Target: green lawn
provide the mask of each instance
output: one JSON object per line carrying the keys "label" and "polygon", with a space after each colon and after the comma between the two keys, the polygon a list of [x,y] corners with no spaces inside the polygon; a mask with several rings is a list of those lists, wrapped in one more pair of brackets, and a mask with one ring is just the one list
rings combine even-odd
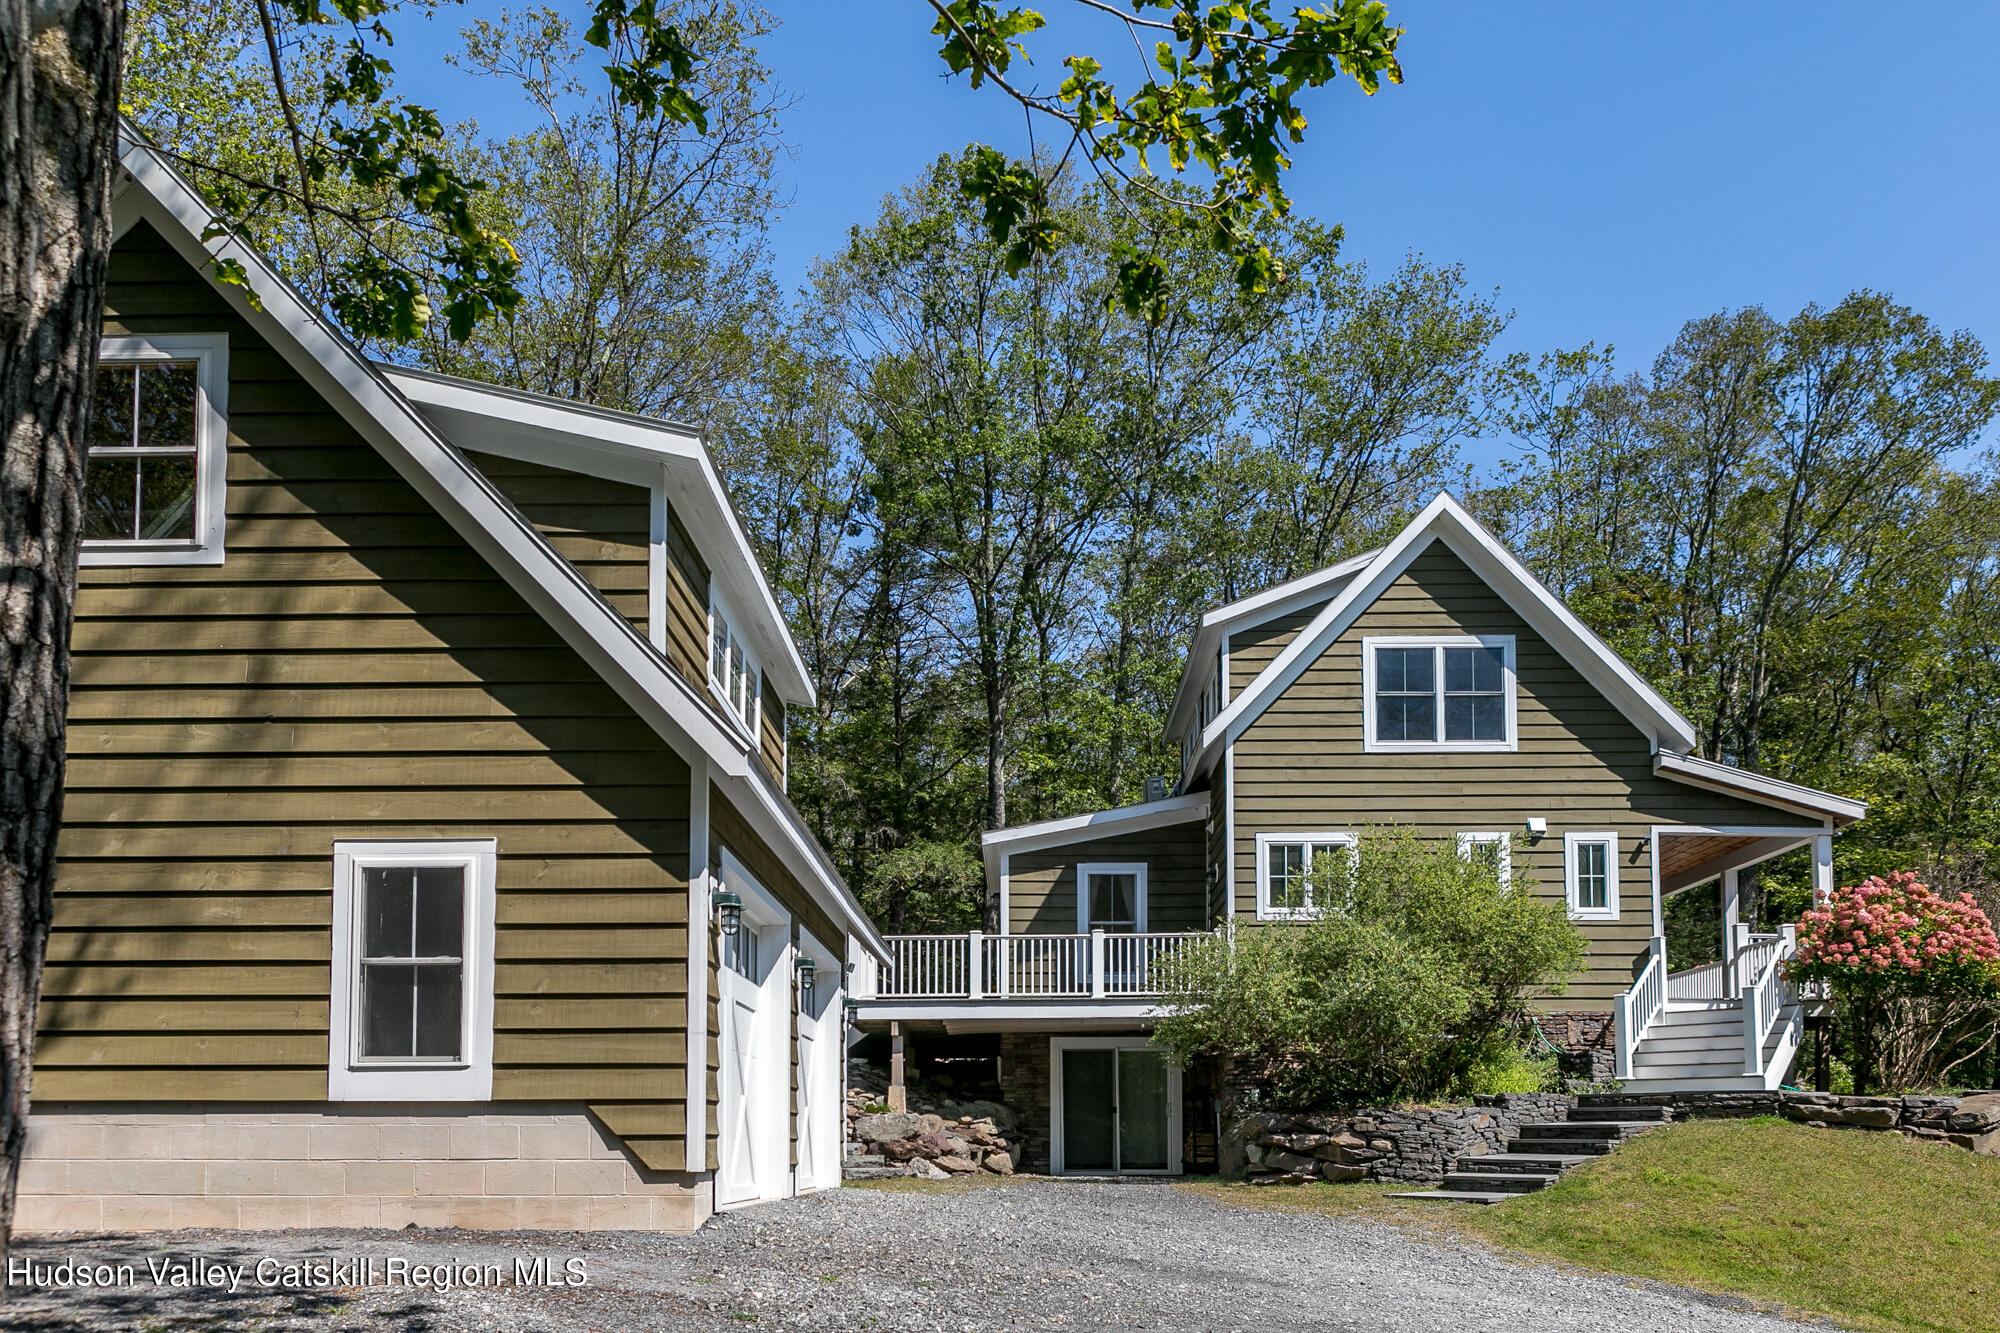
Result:
{"label": "green lawn", "polygon": [[1573,1172],[1555,1188],[1490,1208],[1425,1205],[1421,1220],[1373,1186],[1310,1186],[1292,1190],[1198,1183],[1190,1187],[1230,1202],[1299,1207],[1448,1229],[1508,1249],[1607,1272],[1650,1278],[1824,1316],[1859,1329],[2000,1333],[2000,1160],[1886,1133],[1814,1130],[1772,1118],[1746,1121],[1695,1121],[1641,1135],[1612,1156]]}

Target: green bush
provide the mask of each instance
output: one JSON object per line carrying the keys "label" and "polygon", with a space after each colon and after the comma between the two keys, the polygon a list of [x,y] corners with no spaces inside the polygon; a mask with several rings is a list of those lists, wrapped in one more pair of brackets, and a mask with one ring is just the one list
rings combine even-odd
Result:
{"label": "green bush", "polygon": [[1475,1059],[1466,1076],[1464,1090],[1467,1094],[1532,1093],[1556,1091],[1560,1086],[1559,1062],[1555,1053],[1526,1051],[1515,1045],[1501,1045],[1488,1050]]}
{"label": "green bush", "polygon": [[1581,966],[1584,939],[1568,921],[1560,900],[1537,897],[1521,872],[1512,891],[1502,886],[1491,864],[1459,858],[1455,849],[1399,831],[1364,838],[1356,862],[1313,886],[1312,902],[1335,905],[1312,920],[1248,927],[1192,948],[1160,970],[1167,1000],[1153,1039],[1182,1062],[1232,1056],[1260,1073],[1264,1105],[1290,1110],[1312,1110],[1404,1099],[1423,1100],[1466,1089],[1475,1066],[1504,1058],[1529,994],[1561,990]]}

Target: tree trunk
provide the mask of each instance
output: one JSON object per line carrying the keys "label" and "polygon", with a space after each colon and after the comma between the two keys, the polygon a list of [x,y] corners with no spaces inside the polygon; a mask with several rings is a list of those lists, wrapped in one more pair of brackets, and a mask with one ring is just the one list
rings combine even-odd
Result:
{"label": "tree trunk", "polygon": [[0,1187],[0,1252],[12,1238],[16,1181],[23,1148],[40,984],[52,906],[55,847],[60,818],[81,473],[80,446],[94,377],[110,234],[110,186],[115,156],[123,10],[114,0],[0,0],[0,404],[4,454],[0,462],[0,771],[0,1140],[6,1156]]}

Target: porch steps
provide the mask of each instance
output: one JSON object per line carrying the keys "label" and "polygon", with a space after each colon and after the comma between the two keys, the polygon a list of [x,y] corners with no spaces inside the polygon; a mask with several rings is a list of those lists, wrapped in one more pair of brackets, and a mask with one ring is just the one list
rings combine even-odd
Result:
{"label": "porch steps", "polygon": [[1575,1113],[1591,1117],[1525,1124],[1503,1153],[1461,1154],[1438,1190],[1395,1192],[1386,1197],[1432,1202],[1465,1202],[1491,1205],[1548,1187],[1571,1168],[1610,1153],[1628,1139],[1665,1123],[1669,1114],[1664,1107],[1639,1105],[1581,1097]]}

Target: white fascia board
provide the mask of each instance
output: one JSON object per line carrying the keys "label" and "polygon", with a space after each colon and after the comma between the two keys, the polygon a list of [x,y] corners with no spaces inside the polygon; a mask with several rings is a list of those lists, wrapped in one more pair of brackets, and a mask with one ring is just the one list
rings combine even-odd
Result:
{"label": "white fascia board", "polygon": [[996,874],[999,856],[1147,830],[1187,822],[1207,814],[1209,793],[1200,792],[1118,809],[1032,823],[983,833],[982,848],[990,876]]}
{"label": "white fascia board", "polygon": [[1193,771],[1198,774],[1210,766],[1222,746],[1234,740],[1370,607],[1433,541],[1441,541],[1648,737],[1655,749],[1687,750],[1696,743],[1692,726],[1582,622],[1446,492],[1441,492],[1396,538],[1378,552],[1367,570],[1353,579],[1207,729]]}
{"label": "white fascia board", "polygon": [[241,261],[262,308],[253,308],[239,286],[211,284],[340,413],[680,756],[706,759],[712,774],[754,794],[739,806],[762,838],[785,855],[801,881],[874,952],[886,958],[887,947],[789,804],[771,791],[743,733],[725,719],[704,691],[698,691],[669,666],[663,654],[612,609],[475,468],[435,433],[420,412],[249,247],[227,237],[204,249],[197,237],[212,215],[192,189],[153,151],[128,136],[123,155],[125,168],[146,192],[148,215],[190,263],[203,268],[216,256]]}
{"label": "white fascia board", "polygon": [[812,683],[746,531],[714,464],[703,433],[686,425],[426,371],[381,364],[378,368],[448,436],[466,448],[650,488],[663,476],[672,510],[696,541],[727,602],[748,619],[742,627],[786,703],[811,707],[816,701]]}
{"label": "white fascia board", "polygon": [[1653,757],[1656,774],[1692,785],[1750,799],[1842,823],[1853,822],[1866,816],[1867,803],[1691,756],[1663,751]]}
{"label": "white fascia board", "polygon": [[780,856],[812,897],[837,920],[842,922],[849,934],[885,964],[892,961],[887,944],[827,856],[784,795],[776,789],[761,765],[751,765],[748,771],[719,784],[772,850]]}
{"label": "white fascia board", "polygon": [[897,999],[860,1001],[856,1022],[944,1022],[959,1031],[1047,1030],[1047,1024],[1070,1029],[1118,1026],[1149,1022],[1163,1015],[1160,999],[1102,1000],[1079,998],[1069,999]]}
{"label": "white fascia board", "polygon": [[1339,585],[1373,561],[1380,551],[1371,551],[1205,612],[1190,645],[1182,676],[1163,733],[1170,738],[1179,734],[1207,682],[1221,644],[1239,630],[1309,607],[1336,594]]}

